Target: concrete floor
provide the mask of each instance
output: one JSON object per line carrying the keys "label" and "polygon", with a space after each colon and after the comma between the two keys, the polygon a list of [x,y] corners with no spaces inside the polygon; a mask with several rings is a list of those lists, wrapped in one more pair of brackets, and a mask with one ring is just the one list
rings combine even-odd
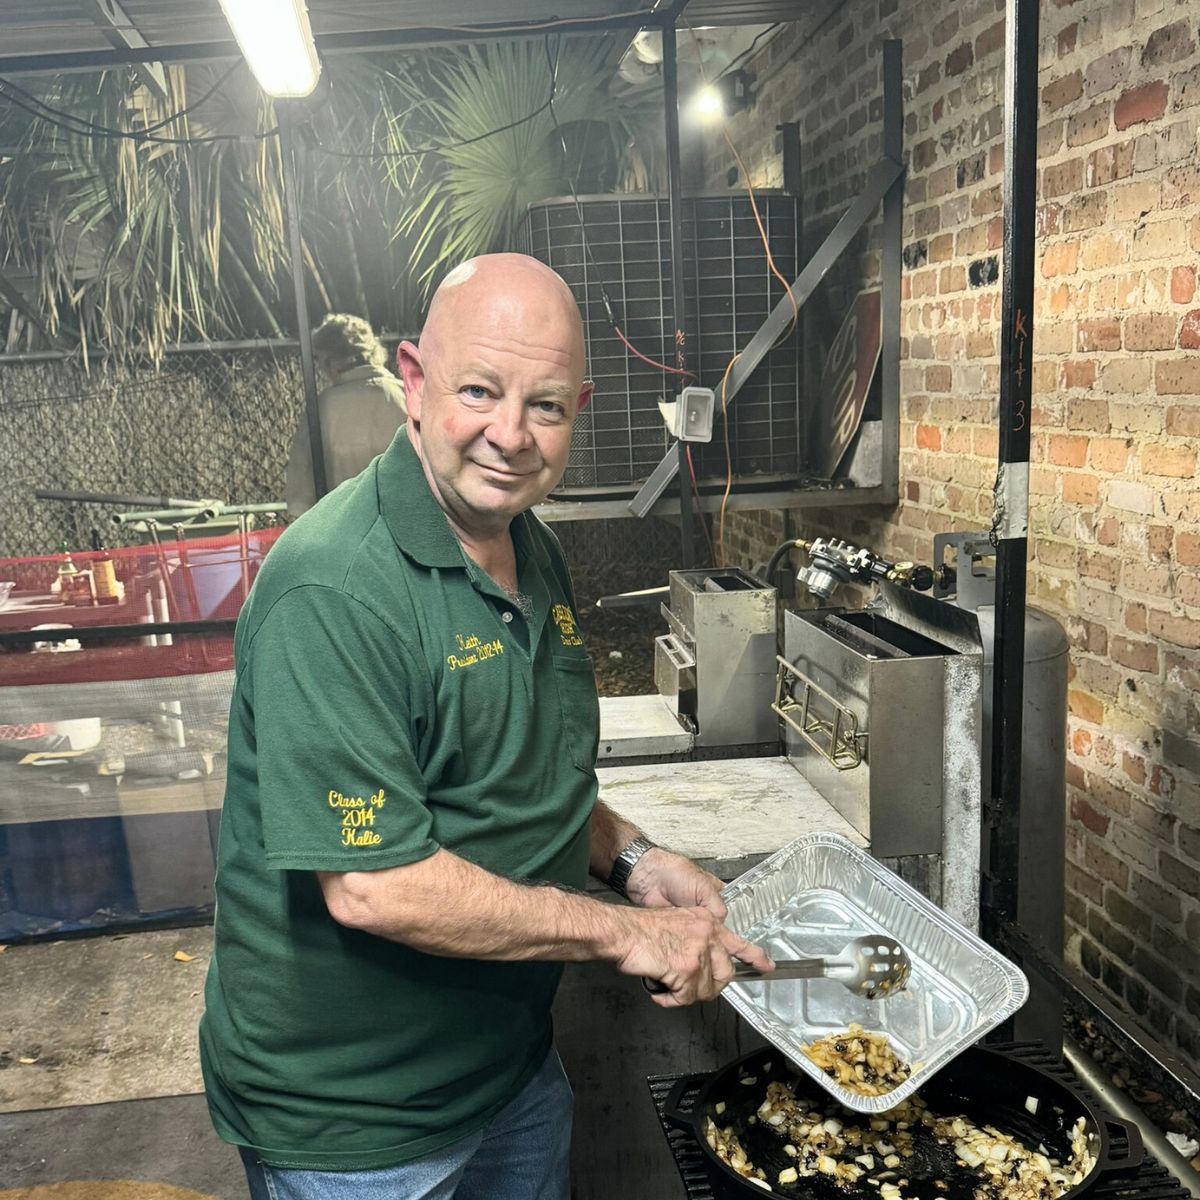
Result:
{"label": "concrete floor", "polygon": [[[237,1153],[213,1134],[202,1095],[195,1034],[211,942],[211,929],[202,927],[8,947],[0,957],[0,1200],[155,1200],[190,1200],[163,1184],[220,1200],[245,1200],[246,1188]],[[86,1188],[47,1187],[73,1181],[143,1181],[157,1185],[150,1193],[133,1183],[107,1188],[91,1182]],[[177,951],[192,956],[189,962],[174,958]]]}

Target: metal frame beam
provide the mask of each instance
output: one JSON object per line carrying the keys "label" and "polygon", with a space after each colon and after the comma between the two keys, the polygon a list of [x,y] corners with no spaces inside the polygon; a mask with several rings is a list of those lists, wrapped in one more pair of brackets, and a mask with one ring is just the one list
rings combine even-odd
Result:
{"label": "metal frame beam", "polygon": [[[180,63],[200,61],[228,61],[241,58],[241,51],[234,40],[137,47],[129,46],[107,50],[67,51],[42,54],[0,56],[0,74],[6,75],[104,69],[149,62]],[[554,28],[546,22],[525,30],[485,24],[466,31],[420,27],[314,34],[314,41],[320,54],[328,55],[411,46],[438,45],[496,37],[541,36]],[[570,22],[560,28],[564,33],[592,33],[624,28],[636,29],[664,26],[683,5],[676,4],[670,11],[630,15],[626,14]]]}
{"label": "metal frame beam", "polygon": [[[152,49],[117,0],[83,0],[82,6],[92,17],[109,41],[119,49],[124,47],[138,51]],[[161,101],[168,101],[169,95],[165,73],[161,60],[150,60],[136,63],[136,70],[144,85],[154,92]]]}
{"label": "metal frame beam", "polygon": [[982,921],[985,936],[995,937],[1001,923],[1018,919],[1021,785],[1029,470],[1032,376],[1034,260],[1036,232],[1038,61],[1039,0],[1007,0],[1004,91],[1003,264],[1001,323],[998,468],[991,539],[996,546],[996,614],[990,795],[985,810],[985,842]]}

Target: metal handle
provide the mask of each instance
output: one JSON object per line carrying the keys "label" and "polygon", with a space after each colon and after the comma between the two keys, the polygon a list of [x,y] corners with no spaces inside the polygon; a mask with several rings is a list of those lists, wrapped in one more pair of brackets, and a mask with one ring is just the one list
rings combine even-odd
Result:
{"label": "metal handle", "polygon": [[[866,730],[859,730],[857,716],[786,659],[776,655],[778,668],[775,699],[771,709],[814,750],[837,770],[850,770],[860,765],[863,759],[863,743],[868,736]],[[833,709],[832,719],[823,719],[812,712],[812,698],[815,693]],[[802,699],[796,700],[789,677],[803,686]]]}
{"label": "metal handle", "polygon": [[[1140,1130],[1136,1125],[1111,1118],[1105,1117],[1104,1120],[1109,1132],[1110,1140],[1110,1150],[1098,1165],[1101,1171],[1111,1170],[1123,1173],[1134,1171],[1141,1166],[1145,1158],[1145,1148]],[[1114,1135],[1127,1141],[1126,1153],[1114,1156],[1111,1150],[1111,1140]]]}
{"label": "metal handle", "polygon": [[684,1075],[675,1081],[663,1103],[662,1112],[663,1119],[678,1129],[687,1131],[693,1129],[693,1115],[690,1109],[685,1111],[681,1106],[685,1094],[698,1082],[703,1082],[709,1075]]}
{"label": "metal handle", "polygon": [[677,670],[686,670],[695,666],[695,658],[687,649],[679,638],[672,632],[655,637],[656,645],[660,646],[666,656]]}

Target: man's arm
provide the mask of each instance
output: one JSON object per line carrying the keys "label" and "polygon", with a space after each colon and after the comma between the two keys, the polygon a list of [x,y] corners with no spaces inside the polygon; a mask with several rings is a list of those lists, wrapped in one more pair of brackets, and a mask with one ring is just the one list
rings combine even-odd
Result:
{"label": "man's arm", "polygon": [[499,877],[443,849],[415,864],[371,872],[317,873],[329,912],[340,924],[438,955],[510,961],[610,961],[623,973],[662,980],[672,991],[653,999],[666,1007],[714,998],[732,977],[732,954],[765,968],[767,956],[727,929],[711,911],[701,907],[646,910],[611,905],[552,886],[530,886]]}
{"label": "man's arm", "polygon": [[[726,907],[720,895],[722,884],[720,879],[696,865],[692,860],[661,847],[656,847],[643,854],[634,867],[626,884],[627,897],[636,905],[648,908],[680,907],[688,908],[697,906],[707,908],[722,922],[726,915]],[[591,847],[590,872],[599,879],[607,882],[617,855],[635,838],[642,835],[640,830],[597,799],[591,819]]]}

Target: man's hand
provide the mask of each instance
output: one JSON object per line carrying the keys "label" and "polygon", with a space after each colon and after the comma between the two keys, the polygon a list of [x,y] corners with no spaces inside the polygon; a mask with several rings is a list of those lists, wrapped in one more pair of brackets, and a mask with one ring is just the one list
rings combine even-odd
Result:
{"label": "man's hand", "polygon": [[706,909],[723,922],[728,911],[721,897],[722,881],[686,857],[661,848],[656,848],[646,852],[635,865],[626,885],[627,897],[636,905],[647,908],[677,907],[682,908],[701,907]]}
{"label": "man's hand", "polygon": [[679,1007],[715,998],[733,978],[733,955],[766,971],[772,964],[765,952],[730,931],[708,909],[697,906],[660,908],[650,911],[624,909],[622,915],[631,922],[629,943],[616,962],[622,973],[660,981],[669,991],[650,996],[661,1007]]}

